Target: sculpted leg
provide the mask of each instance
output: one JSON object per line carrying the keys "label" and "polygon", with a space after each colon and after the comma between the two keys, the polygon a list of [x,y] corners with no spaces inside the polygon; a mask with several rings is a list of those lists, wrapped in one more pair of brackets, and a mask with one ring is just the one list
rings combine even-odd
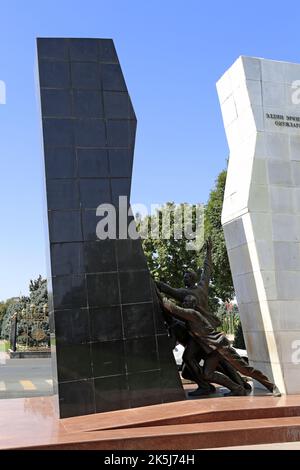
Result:
{"label": "sculpted leg", "polygon": [[229,347],[220,349],[220,354],[237,370],[241,373],[254,379],[261,383],[263,385],[271,392],[276,396],[280,396],[280,393],[275,384],[270,381],[267,376],[266,376],[260,371],[247,364],[239,355],[233,348]]}
{"label": "sculpted leg", "polygon": [[204,379],[203,374],[202,368],[199,364],[198,358],[199,348],[197,343],[190,337],[186,346],[183,356],[183,360],[192,380],[195,381],[200,389],[203,390],[203,395],[206,394],[211,393],[209,383]]}
{"label": "sculpted leg", "polygon": [[242,384],[238,384],[222,373],[216,370],[219,364],[221,358],[218,352],[216,351],[207,356],[204,365],[204,378],[208,381],[221,385],[229,389],[232,395],[246,395],[246,392]]}

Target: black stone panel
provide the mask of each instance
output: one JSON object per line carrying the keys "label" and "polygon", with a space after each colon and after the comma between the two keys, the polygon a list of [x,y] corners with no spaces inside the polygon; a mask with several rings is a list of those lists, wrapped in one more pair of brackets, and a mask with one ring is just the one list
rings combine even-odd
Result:
{"label": "black stone panel", "polygon": [[58,382],[74,381],[92,378],[91,345],[88,343],[70,343],[63,341],[61,342],[57,341],[56,344],[57,364],[58,372]]}
{"label": "black stone panel", "polygon": [[127,369],[129,373],[134,373],[138,372],[143,371],[153,370],[155,364],[157,368],[159,368],[158,361],[158,351],[157,344],[155,336],[149,337],[132,339],[128,339],[125,344],[126,355]]}
{"label": "black stone panel", "polygon": [[72,308],[87,307],[87,298],[86,277],[84,274],[80,275],[56,276],[52,278],[54,311],[57,309],[67,309]]}
{"label": "black stone panel", "polygon": [[118,59],[116,51],[114,45],[113,41],[109,39],[102,39],[98,41],[98,54],[99,62],[110,63],[114,63],[118,64]]}
{"label": "black stone panel", "polygon": [[89,61],[98,62],[98,45],[96,40],[90,39],[74,39],[69,43],[70,59],[72,61]]}
{"label": "black stone panel", "polygon": [[96,307],[106,307],[112,305],[116,305],[120,304],[120,299],[118,278],[118,274],[116,272],[114,273],[88,274],[87,276],[87,286],[88,298],[89,306]]}
{"label": "black stone panel", "polygon": [[115,306],[111,306],[99,308],[90,308],[89,311],[90,320],[91,336],[91,341],[96,342],[118,340],[123,340],[122,314],[121,307],[118,305]]}
{"label": "black stone panel", "polygon": [[106,127],[107,129],[107,144],[109,148],[117,147],[120,148],[129,148],[133,147],[134,143],[136,127],[135,121],[129,120],[111,120],[113,119],[107,121]]}
{"label": "black stone panel", "polygon": [[137,271],[119,272],[120,286],[121,300],[123,304],[130,303],[146,302],[152,300],[152,295],[150,285],[150,280],[148,270],[143,271]]}
{"label": "black stone panel", "polygon": [[85,263],[84,254],[84,244],[81,242],[71,242],[69,243],[53,243],[50,248],[51,252],[51,256],[52,272],[53,276],[69,275],[76,274],[80,274],[85,272],[85,268],[84,263]]}
{"label": "black stone panel", "polygon": [[123,305],[122,310],[123,314],[124,328],[124,336],[126,339],[139,338],[148,336],[152,336],[155,334],[155,330],[153,314],[153,302],[146,302],[135,304]]}
{"label": "black stone panel", "polygon": [[49,232],[51,243],[62,242],[71,242],[82,241],[83,239],[81,220],[81,212],[78,210],[62,210],[52,211],[48,211],[49,228]]}
{"label": "black stone panel", "polygon": [[161,383],[160,370],[154,370],[152,371],[142,372],[128,375],[129,388],[130,392],[129,394],[130,398],[131,407],[147,406],[149,403],[154,404],[160,404],[163,400],[163,396],[161,388]]}
{"label": "black stone panel", "polygon": [[89,342],[90,334],[90,330],[89,309],[85,308],[80,308],[76,309],[56,310],[56,326],[55,328],[56,340],[58,344],[84,344]]}
{"label": "black stone panel", "polygon": [[39,60],[39,74],[40,84],[41,88],[61,88],[68,89],[71,83],[70,74],[70,68],[68,62],[57,61],[51,60]]}
{"label": "black stone panel", "polygon": [[77,147],[96,147],[105,148],[106,142],[105,121],[102,119],[90,119],[76,119],[74,125],[74,133],[75,143]]}
{"label": "black stone panel", "polygon": [[87,415],[96,412],[95,405],[94,380],[90,379],[88,380],[78,380],[70,382],[61,382],[58,387],[59,399],[60,417],[65,418],[80,415]]}
{"label": "black stone panel", "polygon": [[45,39],[38,41],[37,45],[38,49],[38,55],[41,64],[41,59],[56,60],[61,60],[65,61],[68,60],[68,40],[52,38],[50,39],[43,38]]}
{"label": "black stone panel", "polygon": [[45,163],[45,167],[47,179],[64,179],[75,178],[77,175],[77,170],[76,153],[74,147],[44,147]]}
{"label": "black stone panel", "polygon": [[115,177],[127,177],[131,178],[133,158],[133,150],[125,149],[109,149],[110,176]]}
{"label": "black stone panel", "polygon": [[96,209],[100,204],[111,203],[111,195],[110,182],[108,178],[86,178],[86,179],[80,179],[81,208],[86,209]]}
{"label": "black stone panel", "polygon": [[108,177],[110,175],[108,161],[108,153],[106,149],[84,148],[77,148],[78,168],[78,176],[82,178]]}
{"label": "black stone panel", "polygon": [[71,62],[71,78],[72,88],[77,89],[91,89],[96,90],[101,88],[100,71],[98,63],[88,62]]}
{"label": "black stone panel", "polygon": [[95,389],[96,411],[97,413],[102,412],[112,411],[122,409],[126,409],[130,408],[130,400],[127,377],[124,373],[124,375],[120,375],[102,378],[95,379]]}
{"label": "black stone panel", "polygon": [[131,183],[131,179],[129,178],[112,178],[111,181],[111,186],[112,202],[116,207],[119,203],[119,196],[125,196],[129,199],[130,195]]}
{"label": "black stone panel", "polygon": [[117,264],[115,250],[115,246],[118,241],[114,240],[107,239],[102,241],[98,240],[97,241],[85,242],[83,244],[83,249],[84,271],[88,273],[115,272],[117,271]]}
{"label": "black stone panel", "polygon": [[42,112],[44,117],[66,117],[68,118],[72,116],[72,95],[70,90],[60,89],[44,89],[41,94],[41,100]]}
{"label": "black stone panel", "polygon": [[126,372],[124,348],[124,341],[120,340],[121,341],[106,341],[96,342],[91,344],[93,365],[94,377],[105,377],[125,374]]}
{"label": "black stone panel", "polygon": [[102,217],[97,216],[95,209],[82,209],[81,214],[82,223],[83,239],[85,241],[99,241],[99,238],[97,237],[96,230],[98,222],[102,219],[104,218]]}
{"label": "black stone panel", "polygon": [[86,117],[91,118],[103,118],[104,114],[103,111],[102,94],[100,91],[90,90],[74,90],[73,95],[74,116],[80,118],[84,118]]}
{"label": "black stone panel", "polygon": [[101,64],[102,84],[104,91],[122,91],[127,92],[126,84],[120,67],[118,64]]}
{"label": "black stone panel", "polygon": [[47,190],[48,210],[79,210],[80,208],[79,187],[77,179],[59,179],[55,180],[53,179],[47,181]]}
{"label": "black stone panel", "polygon": [[[59,415],[66,417],[185,399],[154,287],[149,272],[140,239],[124,239],[124,234],[119,233],[119,196],[127,196],[126,210],[130,209],[130,194],[136,126],[136,118],[115,49],[113,41],[108,39],[69,39],[46,38],[38,40],[38,62],[44,149],[49,243],[48,270],[49,308],[54,389],[58,393]],[[106,235],[107,211],[100,204],[112,204],[112,217],[116,217],[115,235],[109,231],[111,239],[99,239],[99,223],[104,226]],[[127,224],[136,225],[131,214]]]}
{"label": "black stone panel", "polygon": [[64,118],[43,118],[43,127],[44,143],[45,147],[49,146],[56,147],[66,147],[74,145],[74,122],[72,119]]}
{"label": "black stone panel", "polygon": [[108,119],[135,119],[135,115],[132,106],[128,93],[122,92],[103,92],[104,100],[104,104],[105,114]]}

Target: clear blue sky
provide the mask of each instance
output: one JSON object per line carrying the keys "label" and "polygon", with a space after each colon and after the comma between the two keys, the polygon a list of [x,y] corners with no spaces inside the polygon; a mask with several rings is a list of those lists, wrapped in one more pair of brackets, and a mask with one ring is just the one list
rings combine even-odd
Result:
{"label": "clear blue sky", "polygon": [[173,201],[180,202],[205,202],[219,172],[224,168],[228,150],[222,124],[215,86],[215,82],[239,55],[251,55],[273,59],[300,62],[299,30],[300,4],[253,0],[248,2],[235,1],[165,0],[40,0],[2,0],[0,7],[0,80],[5,80],[7,87],[7,105],[0,105],[0,209],[1,219],[0,242],[0,299],[27,292],[29,279],[45,273],[45,241],[43,227],[43,216],[40,120],[37,109],[34,77],[35,51],[35,38],[39,36],[113,38],[115,43],[138,119],[138,128],[135,157],[132,201],[145,203]]}

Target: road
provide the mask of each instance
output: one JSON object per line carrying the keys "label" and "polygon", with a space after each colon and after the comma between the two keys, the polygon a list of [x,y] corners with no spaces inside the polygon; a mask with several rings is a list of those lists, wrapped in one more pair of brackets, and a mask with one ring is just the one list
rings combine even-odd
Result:
{"label": "road", "polygon": [[0,399],[7,398],[12,398],[27,397],[52,395],[52,376],[50,359],[9,359],[5,353],[0,353]]}

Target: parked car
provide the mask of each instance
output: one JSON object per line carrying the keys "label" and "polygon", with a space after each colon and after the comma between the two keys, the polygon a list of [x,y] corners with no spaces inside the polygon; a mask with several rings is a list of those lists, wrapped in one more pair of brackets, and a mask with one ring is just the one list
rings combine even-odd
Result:
{"label": "parked car", "polygon": [[182,370],[183,360],[182,358],[183,354],[185,348],[180,344],[177,344],[173,350],[173,352],[177,366],[178,370]]}

